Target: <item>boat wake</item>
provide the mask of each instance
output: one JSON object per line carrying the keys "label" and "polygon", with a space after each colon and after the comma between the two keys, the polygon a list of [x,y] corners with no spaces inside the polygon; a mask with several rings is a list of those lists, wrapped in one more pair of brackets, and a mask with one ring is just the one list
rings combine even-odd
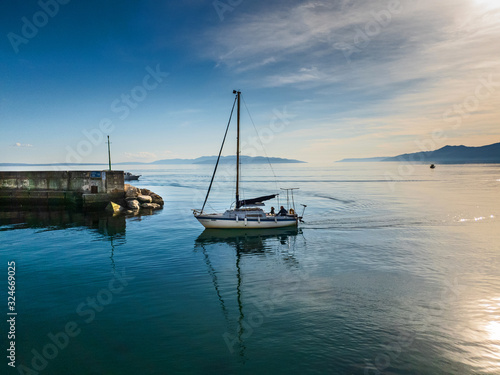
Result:
{"label": "boat wake", "polygon": [[353,200],[346,200],[333,197],[324,195],[316,194],[313,195],[319,198],[322,198],[331,200],[339,202],[346,204],[351,204],[356,202]]}

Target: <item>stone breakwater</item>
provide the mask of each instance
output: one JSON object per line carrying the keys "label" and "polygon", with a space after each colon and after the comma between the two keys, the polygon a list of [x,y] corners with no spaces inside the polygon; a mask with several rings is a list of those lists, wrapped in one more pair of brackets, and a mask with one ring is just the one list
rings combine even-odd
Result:
{"label": "stone breakwater", "polygon": [[115,213],[122,212],[127,212],[135,214],[142,210],[146,213],[163,207],[164,201],[159,195],[147,189],[140,189],[124,183],[124,171],[119,171],[103,170],[99,171],[0,171],[0,206],[2,210],[10,207],[16,209],[29,210],[35,208],[45,208],[50,209],[56,206],[89,211],[100,211],[107,207]]}
{"label": "stone breakwater", "polygon": [[27,209],[43,207],[65,206],[78,209],[91,210],[103,210],[109,202],[123,199],[125,194],[124,187],[124,171],[95,170],[91,171],[87,170],[73,171],[0,171],[0,207],[15,207]]}
{"label": "stone breakwater", "polygon": [[157,194],[147,189],[141,189],[125,183],[124,187],[125,195],[124,199],[120,200],[118,203],[112,202],[107,206],[107,210],[117,213],[121,213],[134,214],[138,213],[142,210],[153,210],[162,209],[164,205],[163,198]]}

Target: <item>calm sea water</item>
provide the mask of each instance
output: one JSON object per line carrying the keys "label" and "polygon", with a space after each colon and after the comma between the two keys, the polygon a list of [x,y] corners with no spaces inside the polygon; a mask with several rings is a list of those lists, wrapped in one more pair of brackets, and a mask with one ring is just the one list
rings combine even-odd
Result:
{"label": "calm sea water", "polygon": [[[144,176],[135,186],[151,189],[165,198],[165,208],[153,215],[129,218],[61,212],[0,213],[0,261],[6,281],[8,260],[16,262],[16,369],[9,368],[4,354],[0,373],[85,374],[500,374],[500,165],[438,165],[434,171],[426,165],[402,166],[392,163],[338,163],[326,168],[307,165],[274,165],[274,172],[255,165],[243,170],[245,197],[272,193],[281,187],[298,187],[294,199],[300,213],[306,203],[305,222],[297,231],[243,232],[208,232],[192,217],[191,208],[200,208],[211,173],[211,166],[187,166],[125,167]],[[233,178],[223,169],[209,205],[215,209],[227,208],[234,193]],[[5,281],[0,292],[3,307],[2,350],[7,353],[7,285]]]}

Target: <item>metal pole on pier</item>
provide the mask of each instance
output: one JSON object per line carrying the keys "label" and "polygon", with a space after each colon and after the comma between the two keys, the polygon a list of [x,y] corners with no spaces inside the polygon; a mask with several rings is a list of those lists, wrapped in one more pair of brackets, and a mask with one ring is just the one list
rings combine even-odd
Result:
{"label": "metal pole on pier", "polygon": [[107,136],[108,146],[108,155],[109,167],[110,172],[111,170],[111,163],[110,148],[110,144],[109,135]]}

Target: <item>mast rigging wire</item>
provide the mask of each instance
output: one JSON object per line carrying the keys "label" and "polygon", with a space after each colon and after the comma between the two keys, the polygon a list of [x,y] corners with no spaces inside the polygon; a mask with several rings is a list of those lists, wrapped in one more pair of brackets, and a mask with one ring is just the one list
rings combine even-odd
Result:
{"label": "mast rigging wire", "polygon": [[211,180],[201,211],[202,214],[203,212],[204,208],[208,199],[210,192],[214,179],[220,159],[221,155],[224,145],[230,124],[234,110],[234,108],[236,103],[237,97],[236,97],[234,101],[230,116],[225,132],[223,140],[218,156],[217,160]]}
{"label": "mast rigging wire", "polygon": [[259,135],[252,117],[249,111],[243,96],[242,95],[243,102],[244,104],[252,124],[257,135],[257,138],[265,155],[271,170],[273,174],[276,187],[276,191],[280,190],[278,189],[277,178],[269,158],[263,144]]}

